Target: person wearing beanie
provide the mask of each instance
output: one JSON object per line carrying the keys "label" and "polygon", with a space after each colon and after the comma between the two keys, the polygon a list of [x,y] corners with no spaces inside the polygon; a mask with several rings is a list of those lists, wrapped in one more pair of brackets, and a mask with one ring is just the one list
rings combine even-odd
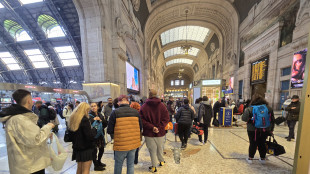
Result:
{"label": "person wearing beanie", "polygon": [[288,111],[287,122],[287,124],[289,128],[289,133],[288,137],[284,137],[288,140],[286,141],[291,141],[291,139],[295,139],[295,135],[294,131],[296,123],[299,119],[300,104],[299,97],[298,95],[293,95],[291,100],[292,100],[290,104],[285,108],[285,111]]}

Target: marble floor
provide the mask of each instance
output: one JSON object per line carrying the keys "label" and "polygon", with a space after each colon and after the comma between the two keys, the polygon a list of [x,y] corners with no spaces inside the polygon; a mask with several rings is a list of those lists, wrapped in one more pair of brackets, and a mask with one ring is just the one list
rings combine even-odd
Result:
{"label": "marble floor", "polygon": [[[266,173],[270,174],[271,173],[282,174],[291,173],[293,168],[293,162],[295,146],[295,141],[288,142],[283,138],[288,135],[288,129],[285,125],[276,126],[274,133],[278,143],[284,146],[286,150],[286,154],[276,157],[272,156],[268,156],[268,160],[266,164],[261,164],[258,160],[259,156],[257,151],[253,164],[248,164],[245,160],[248,153],[248,140],[245,123],[241,121],[237,121],[239,127],[223,128],[209,128],[209,141],[204,145],[199,147],[197,136],[193,134],[189,142],[187,149],[181,152],[181,159],[180,164],[176,164],[174,160],[172,149],[181,147],[180,146],[179,138],[176,143],[174,133],[169,132],[167,135],[167,141],[165,145],[165,155],[166,165],[162,167],[158,167],[158,173],[180,174],[203,173],[207,173],[218,174],[227,173],[231,174],[236,173],[240,174],[257,173],[261,174]],[[76,172],[76,163],[71,160],[72,150],[71,143],[64,143],[63,138],[65,129],[63,120],[61,120],[60,130],[58,134],[61,143],[69,153],[67,160],[62,170],[56,172],[50,167],[46,168],[46,173],[53,174],[72,174]],[[4,129],[0,129],[0,174],[8,174],[9,172]],[[148,168],[151,164],[148,150],[144,142],[140,149],[139,158],[139,163],[135,167],[135,173],[148,173]],[[104,173],[109,174],[113,174],[114,165],[112,145],[109,143],[105,149],[105,151],[102,162],[107,164],[106,170],[101,172],[95,172],[93,165],[91,168],[91,174],[97,174]],[[123,173],[126,173],[126,166],[124,161]]]}

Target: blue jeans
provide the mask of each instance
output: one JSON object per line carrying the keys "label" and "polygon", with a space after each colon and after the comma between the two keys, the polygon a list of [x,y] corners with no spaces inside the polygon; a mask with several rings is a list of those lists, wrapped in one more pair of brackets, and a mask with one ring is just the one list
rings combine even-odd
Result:
{"label": "blue jeans", "polygon": [[115,159],[114,174],[121,174],[122,172],[123,163],[126,157],[127,159],[127,174],[134,174],[134,165],[135,153],[136,149],[128,151],[115,151],[114,158]]}

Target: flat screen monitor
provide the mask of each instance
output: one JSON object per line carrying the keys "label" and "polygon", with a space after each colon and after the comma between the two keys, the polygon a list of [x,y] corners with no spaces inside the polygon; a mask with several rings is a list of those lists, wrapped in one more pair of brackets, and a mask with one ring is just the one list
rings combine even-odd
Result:
{"label": "flat screen monitor", "polygon": [[291,72],[291,88],[302,88],[303,86],[304,79],[305,73],[306,57],[307,53],[307,49],[305,49],[301,51],[295,53],[293,57],[293,62]]}
{"label": "flat screen monitor", "polygon": [[138,92],[140,91],[139,86],[139,70],[132,65],[130,63],[126,62],[126,68],[127,84],[127,89],[131,92]]}

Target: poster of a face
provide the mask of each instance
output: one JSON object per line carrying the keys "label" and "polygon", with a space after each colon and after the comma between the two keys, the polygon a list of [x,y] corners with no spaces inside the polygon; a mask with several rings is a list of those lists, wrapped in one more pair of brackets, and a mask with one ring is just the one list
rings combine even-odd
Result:
{"label": "poster of a face", "polygon": [[127,61],[126,64],[126,68],[127,84],[127,88],[132,90],[139,91],[139,71],[130,64]]}
{"label": "poster of a face", "polygon": [[234,77],[231,77],[229,83],[229,90],[233,90],[234,82]]}
{"label": "poster of a face", "polygon": [[304,76],[306,60],[307,49],[300,51],[294,54],[293,59],[292,69],[291,72],[291,88],[302,88],[303,86]]}

